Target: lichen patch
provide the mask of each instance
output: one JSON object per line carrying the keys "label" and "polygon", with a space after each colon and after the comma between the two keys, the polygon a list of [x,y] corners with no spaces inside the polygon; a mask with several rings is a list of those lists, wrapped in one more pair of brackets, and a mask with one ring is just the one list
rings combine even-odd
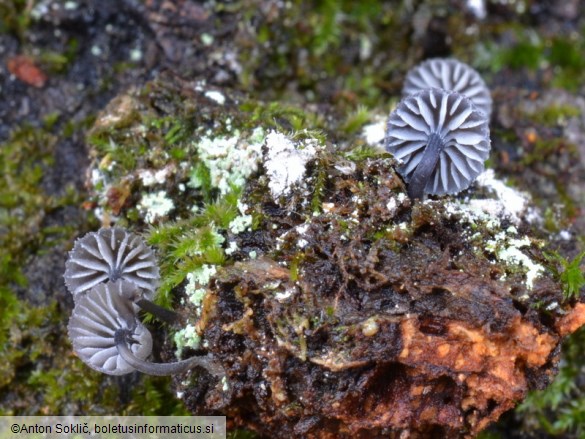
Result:
{"label": "lichen patch", "polygon": [[145,222],[152,224],[158,219],[167,215],[174,207],[174,203],[167,195],[165,191],[156,191],[158,192],[144,194],[142,198],[138,204],[138,208],[143,212]]}
{"label": "lichen patch", "polygon": [[283,134],[278,132],[272,131],[267,135],[266,140],[267,153],[264,164],[269,181],[269,187],[273,197],[275,200],[290,193],[293,185],[300,183],[306,172],[306,166],[309,161],[315,157],[317,149],[317,145],[316,141],[307,140],[295,143],[290,138]]}
{"label": "lichen patch", "polygon": [[[220,194],[226,194],[231,191],[233,187],[242,187],[250,175],[258,169],[258,163],[262,154],[261,150],[264,138],[264,130],[260,128],[255,128],[250,136],[242,136],[239,131],[235,130],[232,136],[218,136],[211,133],[201,138],[195,145],[200,159],[209,171],[212,186],[220,190]],[[190,186],[197,188],[202,186],[202,181],[193,172]]]}

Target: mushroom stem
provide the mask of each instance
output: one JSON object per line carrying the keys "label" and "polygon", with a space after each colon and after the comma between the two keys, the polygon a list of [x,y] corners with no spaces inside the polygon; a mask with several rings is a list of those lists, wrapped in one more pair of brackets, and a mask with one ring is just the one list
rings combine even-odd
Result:
{"label": "mushroom stem", "polygon": [[178,314],[171,310],[162,307],[147,299],[141,298],[135,302],[141,309],[152,314],[162,321],[171,325],[177,322],[178,318]]}
{"label": "mushroom stem", "polygon": [[415,170],[408,184],[408,195],[413,200],[417,198],[422,200],[424,194],[424,190],[438,162],[440,153],[444,147],[444,143],[440,136],[435,133],[430,133],[427,146],[420,161]]}
{"label": "mushroom stem", "polygon": [[226,376],[223,368],[212,360],[210,356],[202,357],[194,357],[181,361],[170,363],[154,363],[146,362],[135,356],[127,344],[131,341],[131,332],[126,329],[119,329],[115,331],[114,338],[117,350],[121,357],[131,366],[139,371],[150,375],[163,376],[179,374],[197,366],[202,367],[215,376]]}

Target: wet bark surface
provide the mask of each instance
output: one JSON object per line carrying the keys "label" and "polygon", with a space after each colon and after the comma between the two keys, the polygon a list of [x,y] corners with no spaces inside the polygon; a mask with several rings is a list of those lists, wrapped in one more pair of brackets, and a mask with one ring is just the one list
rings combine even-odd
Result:
{"label": "wet bark surface", "polygon": [[[503,268],[464,238],[469,224],[437,208],[407,202],[391,213],[384,207],[401,184],[395,173],[383,162],[370,162],[349,177],[337,175],[331,179],[334,209],[305,223],[266,214],[263,231],[279,243],[267,258],[238,262],[220,272],[212,282],[199,327],[213,354],[226,368],[229,391],[218,392],[213,378],[190,386],[179,385],[192,412],[209,411],[226,414],[238,425],[246,426],[268,437],[399,437],[406,432],[413,437],[472,437],[525,397],[529,390],[546,387],[555,373],[561,338],[584,323],[580,303],[552,313],[536,304],[563,301],[557,282],[543,275],[528,292],[520,274],[510,274],[502,281]],[[404,220],[411,226],[399,245],[395,239],[371,238],[383,225]],[[297,279],[282,265],[299,258]],[[359,218],[348,233],[341,225],[359,210]],[[298,204],[293,211],[302,216],[302,209]]]}

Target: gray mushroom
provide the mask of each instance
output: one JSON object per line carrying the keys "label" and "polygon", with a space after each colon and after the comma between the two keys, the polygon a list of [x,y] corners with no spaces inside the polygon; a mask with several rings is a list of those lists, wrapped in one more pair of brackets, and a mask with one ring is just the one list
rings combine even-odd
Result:
{"label": "gray mushroom", "polygon": [[68,331],[74,350],[82,361],[95,370],[112,375],[126,374],[136,370],[152,375],[169,375],[181,373],[196,366],[202,366],[215,375],[223,375],[223,369],[208,357],[196,357],[173,363],[151,363],[144,360],[152,353],[152,339],[150,333],[136,317],[133,308],[133,303],[124,293],[135,287],[127,281],[120,280],[97,285],[78,299],[69,322]]}
{"label": "gray mushroom", "polygon": [[90,289],[98,284],[108,281],[114,282],[119,279],[127,280],[132,282],[143,290],[145,299],[152,300],[159,281],[159,271],[154,253],[141,238],[120,228],[103,228],[96,232],[92,232],[77,240],[66,264],[66,270],[64,276],[65,282],[69,290],[75,297],[79,294]]}
{"label": "gray mushroom", "polygon": [[184,372],[197,366],[204,368],[210,373],[221,378],[226,375],[222,367],[215,363],[210,355],[192,357],[188,359],[171,363],[152,363],[146,362],[139,358],[132,350],[134,339],[132,332],[126,329],[117,329],[114,335],[114,340],[119,354],[124,361],[139,371],[150,375],[163,376],[172,375]]}
{"label": "gray mushroom", "polygon": [[484,162],[488,157],[490,149],[489,129],[487,116],[476,108],[468,98],[456,92],[438,89],[428,89],[403,99],[389,117],[385,142],[386,150],[393,154],[402,165],[397,169],[408,185],[408,194],[413,199],[417,198],[422,199],[425,194],[454,194],[466,189],[484,169]]}
{"label": "gray mushroom", "polygon": [[97,232],[92,232],[77,240],[67,262],[64,277],[66,285],[76,300],[88,290],[100,283],[122,279],[130,282],[136,286],[131,291],[128,286],[123,293],[134,301],[137,306],[168,323],[174,323],[178,318],[177,314],[172,311],[159,306],[152,302],[159,279],[159,272],[154,253],[144,242],[141,238],[120,228],[101,229]]}
{"label": "gray mushroom", "polygon": [[116,346],[115,337],[116,330],[123,328],[130,333],[133,341],[131,349],[134,356],[142,361],[150,355],[152,350],[152,340],[150,332],[137,319],[131,301],[119,292],[126,287],[127,292],[133,289],[133,285],[126,285],[125,280],[114,283],[99,284],[95,286],[77,301],[68,325],[69,338],[72,342],[74,350],[82,361],[95,370],[112,375],[120,375],[132,372],[136,369],[126,362],[120,355]]}
{"label": "gray mushroom", "polygon": [[466,64],[454,59],[433,58],[425,61],[415,67],[409,71],[405,79],[403,90],[403,96],[409,96],[428,88],[438,88],[446,90],[452,90],[464,95],[469,98],[478,109],[486,114],[489,120],[492,109],[492,99],[489,90],[480,75],[472,68]]}

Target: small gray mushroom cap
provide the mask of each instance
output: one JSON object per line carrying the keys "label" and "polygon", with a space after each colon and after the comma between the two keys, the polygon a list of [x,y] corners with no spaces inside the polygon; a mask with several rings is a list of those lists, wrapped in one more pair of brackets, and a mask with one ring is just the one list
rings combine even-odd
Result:
{"label": "small gray mushroom cap", "polygon": [[466,64],[454,59],[433,58],[425,61],[415,67],[409,71],[405,79],[403,90],[403,96],[407,96],[415,94],[425,89],[436,88],[455,91],[468,97],[479,110],[484,112],[489,118],[492,110],[492,99],[488,88],[479,74],[472,68]]}
{"label": "small gray mushroom cap", "polygon": [[201,367],[218,376],[226,376],[223,367],[214,361],[211,356],[194,357],[173,363],[152,363],[144,360],[152,353],[152,338],[150,333],[141,323],[136,316],[132,299],[137,289],[136,285],[127,281],[119,280],[115,282],[99,283],[88,292],[79,296],[68,325],[68,333],[75,352],[82,361],[92,368],[100,372],[112,375],[122,375],[137,371],[157,376],[172,375],[184,372],[195,367]]}
{"label": "small gray mushroom cap", "polygon": [[96,232],[91,232],[77,240],[67,262],[64,277],[66,285],[76,300],[78,295],[103,282],[122,279],[132,282],[143,290],[145,299],[152,300],[159,282],[159,271],[154,253],[139,236],[118,228],[103,228]]}
{"label": "small gray mushroom cap", "polygon": [[125,292],[135,291],[136,286],[129,282],[121,280],[118,281],[98,284],[85,294],[79,297],[77,301],[68,325],[69,338],[72,342],[74,351],[82,361],[92,368],[100,372],[112,375],[122,375],[137,370],[122,358],[117,347],[115,337],[116,331],[123,329],[129,333],[133,342],[129,348],[136,357],[143,360],[152,353],[152,340],[150,332],[137,320],[133,307],[132,301],[127,298]]}
{"label": "small gray mushroom cap", "polygon": [[437,89],[429,89],[403,99],[389,117],[385,142],[385,147],[401,164],[398,171],[409,185],[409,195],[413,198],[422,198],[422,194],[454,194],[466,189],[484,169],[484,162],[489,155],[490,143],[488,120],[485,114],[477,109],[468,98],[456,92]]}

